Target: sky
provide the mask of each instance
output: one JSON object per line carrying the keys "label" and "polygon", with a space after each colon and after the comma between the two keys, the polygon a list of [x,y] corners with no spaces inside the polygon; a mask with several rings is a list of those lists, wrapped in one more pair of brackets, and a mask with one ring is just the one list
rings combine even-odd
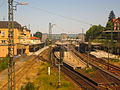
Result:
{"label": "sky", "polygon": [[[28,3],[28,5],[22,6],[18,5],[17,7],[17,11],[14,11],[14,20],[21,24],[21,25],[29,27],[30,25],[31,32],[34,33],[37,31],[39,31],[43,33],[48,33],[49,27],[49,23],[55,24],[52,28],[52,30],[54,34],[63,33],[74,34],[81,33],[83,29],[84,34],[91,26],[91,24],[94,25],[100,25],[98,24],[105,26],[108,19],[109,14],[112,9],[117,17],[120,16],[120,8],[119,3],[120,5],[120,0],[15,0],[13,1],[23,2],[23,1]],[[8,7],[7,0],[0,0],[0,20],[8,20],[8,9],[7,11]]]}

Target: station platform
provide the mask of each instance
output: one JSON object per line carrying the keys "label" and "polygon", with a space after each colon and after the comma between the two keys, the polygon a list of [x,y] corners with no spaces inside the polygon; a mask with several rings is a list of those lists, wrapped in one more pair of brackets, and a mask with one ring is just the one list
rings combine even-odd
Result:
{"label": "station platform", "polygon": [[[79,59],[81,58],[79,58],[70,51],[69,52],[65,52],[64,55],[64,57],[63,62],[67,64],[75,69],[78,68],[82,68],[80,69],[86,68],[87,64],[81,60]],[[58,58],[60,54],[59,52],[55,52],[55,54]]]}

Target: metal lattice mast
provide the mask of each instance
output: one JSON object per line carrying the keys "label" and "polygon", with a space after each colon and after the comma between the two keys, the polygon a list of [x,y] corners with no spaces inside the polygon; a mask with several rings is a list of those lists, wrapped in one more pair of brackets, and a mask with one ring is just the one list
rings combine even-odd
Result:
{"label": "metal lattice mast", "polygon": [[8,30],[9,28],[8,33],[8,55],[9,59],[8,66],[8,90],[15,90],[15,62],[13,58],[14,56],[14,28],[13,13],[13,0],[8,0]]}
{"label": "metal lattice mast", "polygon": [[49,47],[50,49],[49,58],[53,65],[52,58],[52,25],[53,24],[49,23],[49,40],[50,44]]}

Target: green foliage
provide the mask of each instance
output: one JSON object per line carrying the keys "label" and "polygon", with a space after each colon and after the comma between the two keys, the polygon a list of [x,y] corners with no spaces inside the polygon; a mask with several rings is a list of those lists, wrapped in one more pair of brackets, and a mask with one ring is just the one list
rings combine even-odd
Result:
{"label": "green foliage", "polygon": [[35,37],[37,37],[41,39],[42,37],[42,33],[38,31],[34,34],[32,35]]}
{"label": "green foliage", "polygon": [[115,15],[113,10],[112,10],[109,15],[108,20],[109,21],[110,21],[115,18]]}
{"label": "green foliage", "polygon": [[111,59],[112,62],[120,62],[120,60],[118,59]]}
{"label": "green foliage", "polygon": [[9,58],[7,57],[3,58],[0,58],[0,71],[1,71],[7,68],[8,66],[8,64]]}
{"label": "green foliage", "polygon": [[106,25],[106,30],[113,30],[114,24],[113,26],[113,21],[111,20],[115,19],[115,15],[113,11],[114,10],[112,10],[109,15],[107,24]]}
{"label": "green foliage", "polygon": [[91,67],[93,68],[87,68],[85,71],[88,73],[94,72],[95,70],[95,68]]}
{"label": "green foliage", "polygon": [[86,33],[86,39],[88,42],[89,39],[93,39],[92,40],[98,37],[100,37],[100,34],[101,36],[103,29],[104,31],[104,27],[100,25],[96,26],[98,25],[93,25]]}
{"label": "green foliage", "polygon": [[108,21],[106,25],[106,30],[113,30],[114,26],[113,22],[111,21],[113,20],[109,21]]}
{"label": "green foliage", "polygon": [[63,78],[65,78],[63,74],[61,72],[61,85],[59,89],[58,86],[58,72],[55,68],[51,68],[51,74],[49,75],[47,74],[48,70],[48,66],[50,66],[50,64],[46,63],[44,63],[40,65],[39,72],[37,73],[39,73],[35,81],[34,82],[35,86],[37,89],[38,90],[77,90],[73,84],[65,79]]}
{"label": "green foliage", "polygon": [[30,82],[28,82],[25,86],[20,89],[22,90],[36,90],[34,84]]}

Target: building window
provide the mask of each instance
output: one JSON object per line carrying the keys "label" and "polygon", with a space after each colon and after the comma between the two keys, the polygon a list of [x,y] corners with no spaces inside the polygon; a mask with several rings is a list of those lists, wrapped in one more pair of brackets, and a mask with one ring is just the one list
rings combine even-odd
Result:
{"label": "building window", "polygon": [[4,40],[2,40],[2,43],[6,43],[6,41]]}
{"label": "building window", "polygon": [[10,42],[10,43],[14,43],[12,39]]}
{"label": "building window", "polygon": [[5,31],[1,31],[1,36],[5,36]]}

